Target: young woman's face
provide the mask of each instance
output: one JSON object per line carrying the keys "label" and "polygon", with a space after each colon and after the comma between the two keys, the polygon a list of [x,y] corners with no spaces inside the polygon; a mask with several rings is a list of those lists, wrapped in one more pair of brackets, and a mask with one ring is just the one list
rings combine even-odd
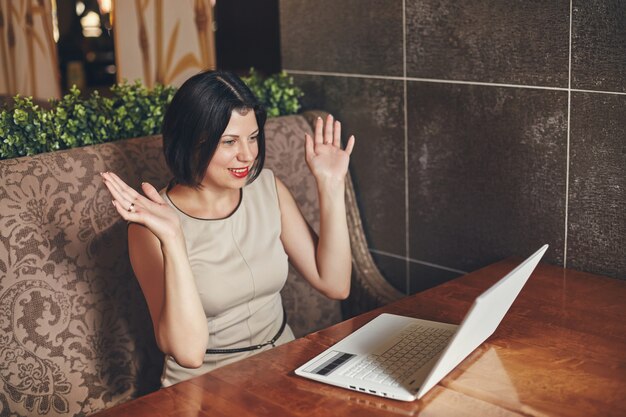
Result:
{"label": "young woman's face", "polygon": [[204,187],[221,188],[241,188],[245,185],[258,154],[258,146],[257,139],[259,130],[254,111],[249,109],[245,114],[233,111],[229,122],[221,138],[214,154],[208,166],[202,183]]}

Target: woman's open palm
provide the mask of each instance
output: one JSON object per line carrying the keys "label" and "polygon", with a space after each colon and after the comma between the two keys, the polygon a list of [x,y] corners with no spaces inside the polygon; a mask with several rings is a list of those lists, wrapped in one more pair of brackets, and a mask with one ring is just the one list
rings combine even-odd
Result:
{"label": "woman's open palm", "polygon": [[325,125],[321,118],[317,119],[315,126],[314,139],[309,134],[305,135],[305,156],[307,164],[309,168],[317,180],[334,179],[343,181],[347,172],[349,163],[350,155],[353,149],[355,141],[354,135],[350,137],[344,150],[341,149],[341,123],[334,120],[332,115],[328,115]]}
{"label": "woman's open palm", "polygon": [[172,207],[168,205],[153,186],[147,183],[142,183],[142,188],[146,196],[142,195],[128,185],[115,174],[111,172],[100,173],[105,183],[113,198],[113,203],[118,212],[124,220],[144,225],[163,243],[177,235],[180,231],[180,221],[176,213]]}

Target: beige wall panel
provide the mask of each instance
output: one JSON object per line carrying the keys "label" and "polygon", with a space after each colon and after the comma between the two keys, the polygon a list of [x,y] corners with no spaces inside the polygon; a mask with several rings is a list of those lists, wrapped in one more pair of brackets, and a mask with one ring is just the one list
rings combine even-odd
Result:
{"label": "beige wall panel", "polygon": [[52,97],[60,98],[59,74],[56,45],[53,39],[51,0],[38,1],[32,0],[1,0],[0,5],[0,95],[12,95],[18,94],[44,100]]}
{"label": "beige wall panel", "polygon": [[131,81],[139,79],[146,85],[150,87],[157,83],[179,86],[189,77],[204,69],[215,68],[215,51],[210,0],[117,0],[114,9],[114,27],[118,83],[124,79]]}

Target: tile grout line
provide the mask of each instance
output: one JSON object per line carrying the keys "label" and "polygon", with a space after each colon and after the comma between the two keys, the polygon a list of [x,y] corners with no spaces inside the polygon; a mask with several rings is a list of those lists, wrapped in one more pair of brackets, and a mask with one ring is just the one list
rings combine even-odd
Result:
{"label": "tile grout line", "polygon": [[499,87],[515,88],[532,89],[571,92],[593,93],[600,94],[626,95],[626,92],[579,89],[571,88],[571,84],[567,87],[559,87],[539,86],[515,84],[481,82],[473,81],[453,80],[437,79],[378,75],[328,72],[320,71],[309,71],[288,69],[284,69],[287,73],[298,75],[329,76],[355,78],[391,80],[402,81],[412,81],[434,83],[468,85],[488,86]]}
{"label": "tile grout line", "polygon": [[407,77],[407,81],[412,81],[434,83],[450,84],[467,85],[488,86],[510,88],[516,88],[535,89],[544,90],[563,91],[567,91],[567,88],[559,87],[529,85],[502,83],[483,82],[477,81],[457,80],[435,79],[425,78]]}
{"label": "tile grout line", "polygon": [[409,259],[410,251],[410,224],[409,189],[408,154],[408,131],[407,90],[407,79],[406,81],[407,71],[406,30],[406,0],[402,0],[403,30],[403,106],[404,128],[404,157],[405,197],[405,253],[406,257],[405,270],[405,285],[407,295],[411,294],[410,287],[410,263]]}
{"label": "tile grout line", "polygon": [[468,274],[468,271],[461,270],[429,262],[406,257],[388,252],[375,249],[371,248],[368,248],[369,252],[388,257],[396,259],[404,260],[410,263],[413,263],[428,266],[433,268],[461,274]]}
{"label": "tile grout line", "polygon": [[626,95],[626,92],[614,92],[610,91],[592,90],[591,90],[571,88],[568,90],[572,92],[591,93],[603,94],[622,95]]}
{"label": "tile grout line", "polygon": [[303,75],[309,75],[332,76],[340,77],[359,78],[375,79],[396,80],[401,81],[406,78],[402,76],[390,76],[369,74],[344,73],[321,71],[298,70],[285,68],[283,70],[290,74]]}
{"label": "tile grout line", "polygon": [[570,165],[570,141],[571,119],[571,96],[572,92],[571,88],[572,70],[572,31],[573,9],[573,0],[570,0],[569,43],[568,83],[568,96],[567,119],[566,147],[565,198],[564,235],[563,262],[563,268],[567,267],[568,232],[569,212],[569,187]]}

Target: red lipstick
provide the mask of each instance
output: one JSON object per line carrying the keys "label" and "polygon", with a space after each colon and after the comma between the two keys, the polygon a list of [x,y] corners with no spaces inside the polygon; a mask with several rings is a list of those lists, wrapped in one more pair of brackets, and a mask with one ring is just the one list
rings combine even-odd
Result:
{"label": "red lipstick", "polygon": [[245,167],[243,168],[229,168],[230,173],[237,178],[241,179],[246,177],[248,175],[249,171],[249,167]]}

